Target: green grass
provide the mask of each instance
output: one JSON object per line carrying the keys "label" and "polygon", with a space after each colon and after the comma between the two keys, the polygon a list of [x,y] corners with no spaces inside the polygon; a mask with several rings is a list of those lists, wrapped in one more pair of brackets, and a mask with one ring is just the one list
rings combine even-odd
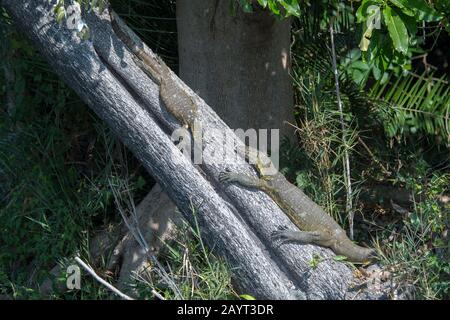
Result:
{"label": "green grass", "polygon": [[[233,290],[231,283],[231,275],[230,268],[226,262],[214,256],[209,249],[205,247],[201,239],[198,227],[193,228],[185,222],[183,227],[177,231],[176,240],[171,243],[166,243],[159,257],[164,266],[169,264],[171,272],[170,276],[179,290],[183,299],[195,300],[214,299],[234,299],[238,298],[238,294]],[[138,291],[141,298],[152,297],[151,288],[155,288],[159,292],[167,299],[171,299],[175,298],[173,292],[166,286],[162,286],[162,282],[150,267],[144,274],[134,280],[134,285]]]}
{"label": "green grass", "polygon": [[439,299],[448,299],[450,295],[450,245],[448,239],[448,230],[450,203],[443,204],[437,199],[444,194],[448,194],[450,182],[450,173],[445,174],[433,174],[426,184],[418,178],[408,177],[407,185],[423,198],[421,202],[414,202],[413,210],[403,217],[401,224],[390,226],[382,233],[383,240],[381,241],[384,254],[382,258],[383,263],[390,268],[401,288],[407,289],[410,298]]}

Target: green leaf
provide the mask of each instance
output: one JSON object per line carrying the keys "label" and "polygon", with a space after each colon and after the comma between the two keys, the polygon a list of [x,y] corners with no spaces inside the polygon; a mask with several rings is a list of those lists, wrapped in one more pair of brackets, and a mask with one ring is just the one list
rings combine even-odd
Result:
{"label": "green leaf", "polygon": [[438,21],[442,19],[442,16],[441,16],[423,0],[408,0],[408,3],[410,7],[411,8],[415,11],[418,19],[423,20],[429,22],[434,21]]}
{"label": "green leaf", "polygon": [[268,0],[258,0],[258,3],[264,8],[266,8],[268,3]]}
{"label": "green leaf", "polygon": [[286,11],[286,16],[297,16],[297,18],[300,14],[300,8],[298,2],[298,0],[278,0],[279,3],[283,6]]}
{"label": "green leaf", "polygon": [[372,69],[372,73],[375,79],[375,80],[379,81],[382,76],[383,75],[381,70],[375,65],[373,65]]}
{"label": "green leaf", "polygon": [[346,261],[347,259],[347,257],[342,255],[337,255],[333,257],[333,260],[338,261]]}
{"label": "green leaf", "polygon": [[246,0],[240,0],[240,4],[244,12],[248,13],[252,13],[253,12],[253,8],[251,3]]}
{"label": "green leaf", "polygon": [[412,36],[416,35],[417,31],[417,22],[415,18],[404,14],[403,10],[402,12],[399,12],[400,17],[404,23],[410,35]]}
{"label": "green leaf", "polygon": [[415,16],[415,14],[413,10],[410,6],[408,2],[410,0],[390,0],[390,2],[399,8],[400,8],[403,13],[409,16]]}
{"label": "green leaf", "polygon": [[349,72],[351,73],[352,77],[356,83],[361,84],[366,80],[367,76],[370,71],[370,67],[364,62],[359,60],[354,62],[349,66]]}
{"label": "green leaf", "polygon": [[396,11],[387,6],[383,11],[384,18],[391,38],[393,42],[395,49],[403,54],[406,54],[408,50],[409,39],[407,29],[403,21]]}
{"label": "green leaf", "polygon": [[241,298],[245,300],[256,300],[256,298],[250,295],[246,294],[243,294],[239,296]]}
{"label": "green leaf", "polygon": [[60,24],[65,16],[65,8],[62,6],[58,7],[58,8],[56,12],[56,21]]}
{"label": "green leaf", "polygon": [[280,15],[280,11],[277,4],[275,0],[268,0],[268,5],[270,10],[276,15]]}
{"label": "green leaf", "polygon": [[400,8],[404,8],[405,6],[405,2],[407,2],[407,0],[389,0],[390,2]]}

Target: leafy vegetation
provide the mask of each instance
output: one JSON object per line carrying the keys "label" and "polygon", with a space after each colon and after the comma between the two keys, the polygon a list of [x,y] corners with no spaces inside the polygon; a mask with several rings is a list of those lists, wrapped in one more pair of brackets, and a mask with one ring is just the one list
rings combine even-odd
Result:
{"label": "leafy vegetation", "polygon": [[[448,97],[448,75],[442,75],[438,78],[429,70],[418,75],[412,71],[403,75],[393,72],[385,79],[368,75],[362,82],[359,74],[352,71],[349,61],[358,49],[359,38],[354,36],[355,26],[347,22],[356,20],[349,18],[336,21],[335,29],[340,31],[337,35],[336,50],[340,56],[339,76],[340,92],[344,105],[344,118],[346,122],[346,141],[342,140],[332,64],[331,44],[325,21],[331,21],[322,15],[323,8],[317,6],[300,15],[298,22],[294,21],[293,70],[297,108],[297,129],[301,147],[285,145],[284,173],[319,203],[343,225],[348,225],[345,209],[343,160],[344,150],[349,150],[352,167],[351,174],[354,187],[352,195],[355,205],[355,238],[361,242],[377,239],[375,244],[382,253],[384,266],[392,271],[401,289],[410,297],[436,299],[449,297],[449,259],[450,249],[447,236],[449,212],[448,194],[449,178],[449,147],[448,115],[450,108]],[[373,197],[368,190],[385,189],[389,187],[395,193],[407,189],[414,198],[399,206],[392,200],[392,195],[382,192]]]}

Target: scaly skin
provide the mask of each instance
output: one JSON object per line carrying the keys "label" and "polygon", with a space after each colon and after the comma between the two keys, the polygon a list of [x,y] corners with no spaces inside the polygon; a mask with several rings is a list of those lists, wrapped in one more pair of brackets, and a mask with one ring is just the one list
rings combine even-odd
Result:
{"label": "scaly skin", "polygon": [[[375,253],[373,249],[361,247],[353,243],[347,236],[345,232],[333,218],[329,215],[320,207],[311,200],[298,188],[292,184],[278,171],[274,174],[270,176],[264,176],[264,169],[271,164],[266,159],[266,164],[262,166],[261,162],[257,161],[256,167],[262,178],[251,177],[240,174],[229,172],[222,172],[219,177],[220,181],[225,182],[235,182],[247,187],[257,188],[265,192],[275,201],[291,220],[301,231],[280,230],[274,233],[274,237],[286,241],[295,241],[305,243],[309,243],[331,248],[336,254],[346,256],[348,261],[356,263],[367,263],[374,257]],[[247,151],[246,156],[250,153]]]}
{"label": "scaly skin", "polygon": [[160,96],[168,111],[186,128],[190,128],[195,140],[200,134],[196,128],[197,112],[198,108],[192,96],[180,86],[178,82],[174,81],[170,68],[162,61],[154,57],[152,57],[136,44],[134,40],[121,28],[115,14],[110,5],[108,9],[110,16],[111,24],[114,31],[117,36],[129,49],[137,58],[136,62],[142,70],[154,80],[160,87]]}

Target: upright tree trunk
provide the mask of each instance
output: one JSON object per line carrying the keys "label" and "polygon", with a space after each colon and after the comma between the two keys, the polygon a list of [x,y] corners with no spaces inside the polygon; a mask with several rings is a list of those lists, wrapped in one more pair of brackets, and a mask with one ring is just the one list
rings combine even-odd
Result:
{"label": "upright tree trunk", "polygon": [[285,121],[293,122],[293,102],[292,83],[290,75],[290,19],[278,21],[267,11],[255,6],[255,13],[244,13],[239,8],[234,15],[230,9],[230,0],[177,0],[177,15],[180,69],[180,78],[205,100],[232,129],[280,129],[280,136],[286,135],[293,139],[293,129]]}

